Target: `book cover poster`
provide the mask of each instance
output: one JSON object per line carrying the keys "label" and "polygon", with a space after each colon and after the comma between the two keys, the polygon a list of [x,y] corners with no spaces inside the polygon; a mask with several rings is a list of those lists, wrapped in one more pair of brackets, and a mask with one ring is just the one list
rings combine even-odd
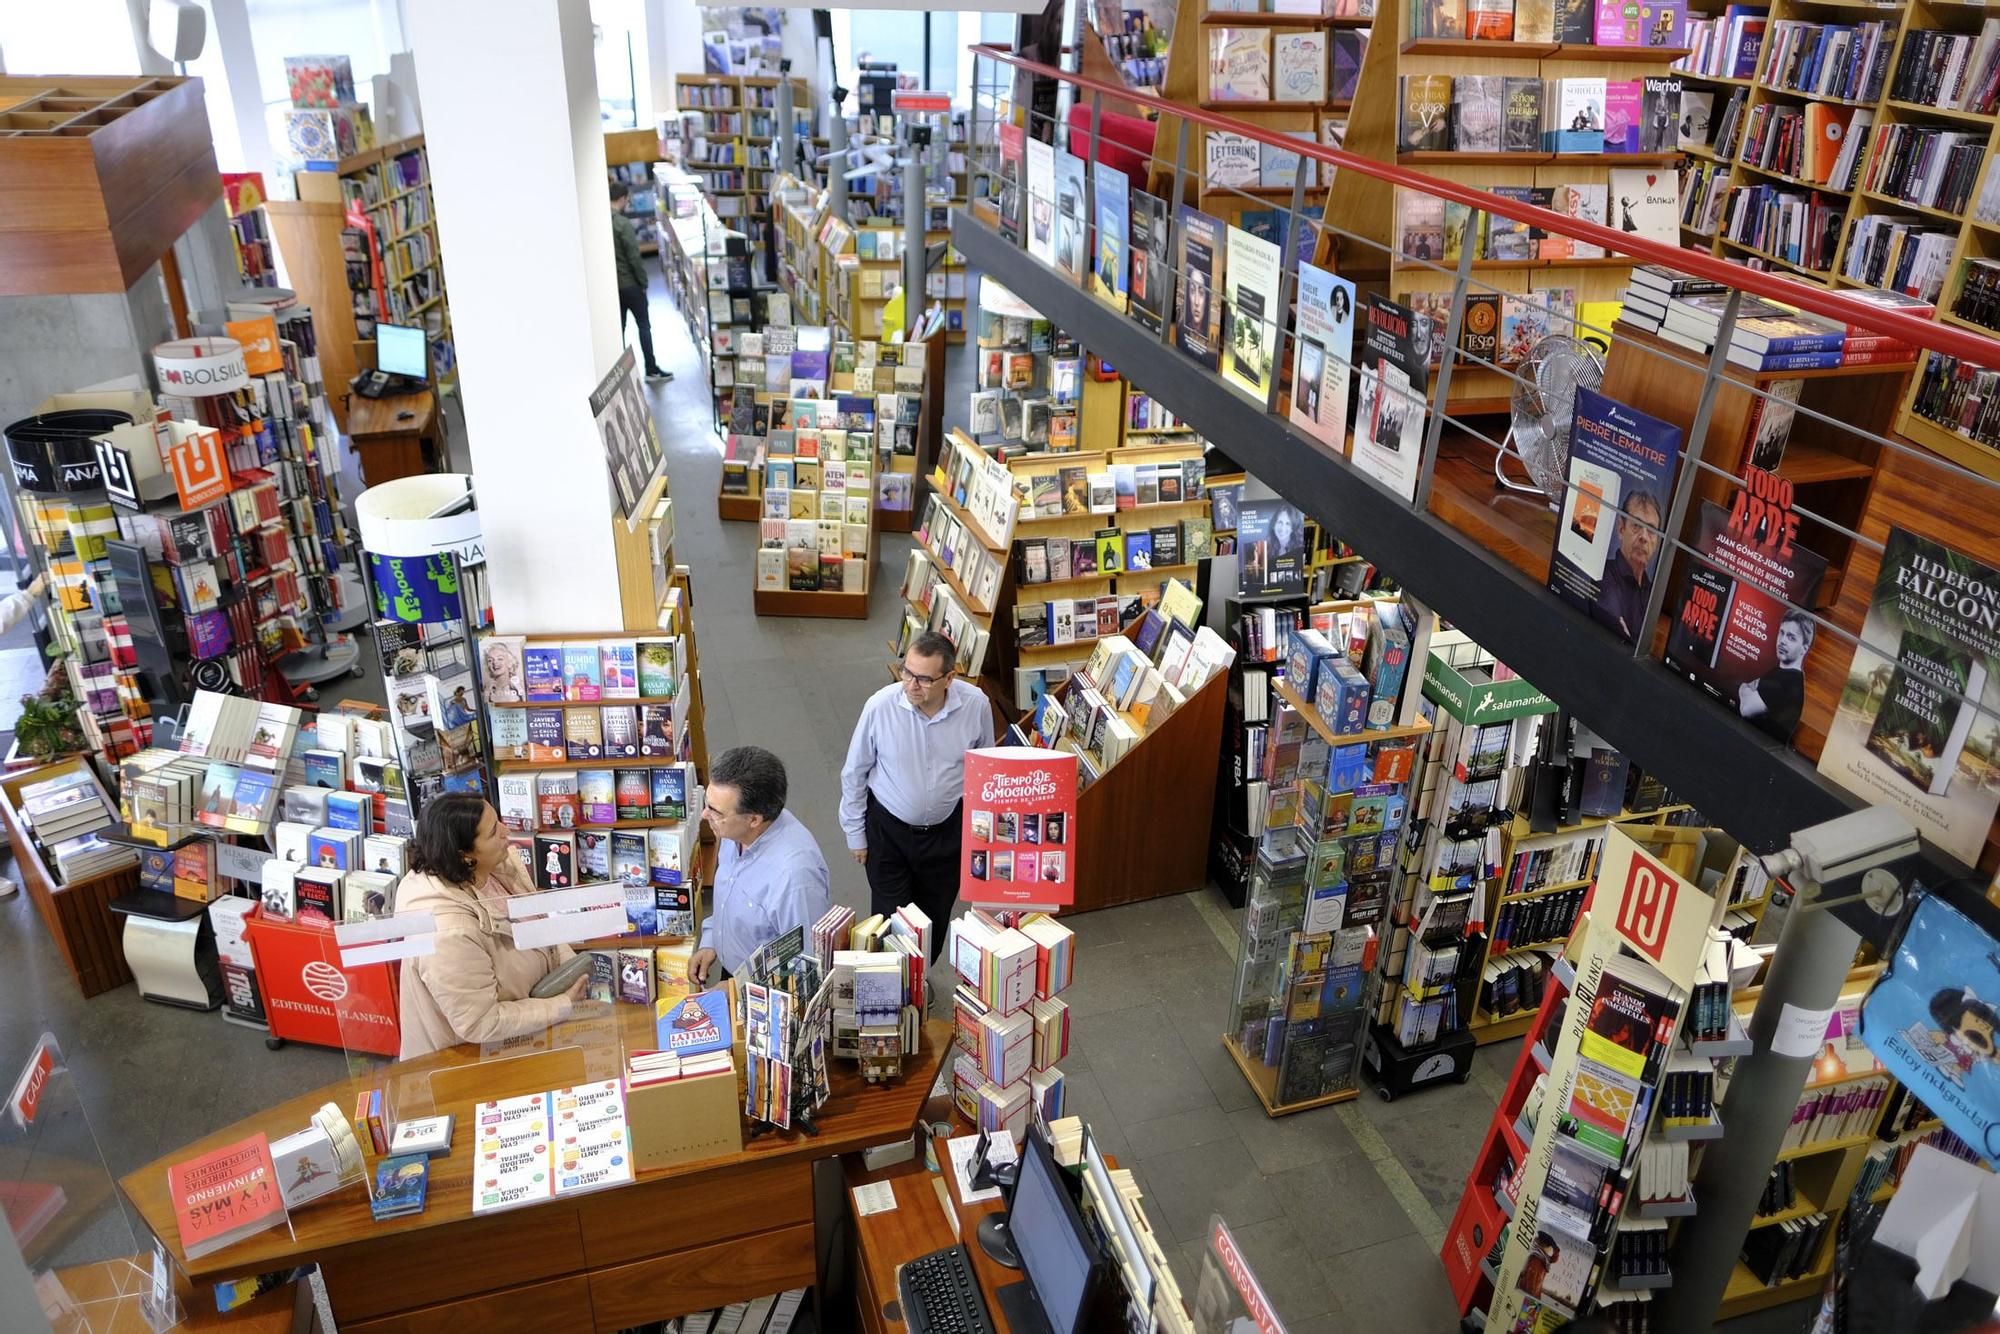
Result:
{"label": "book cover poster", "polygon": [[1089,221],[1086,214],[1088,198],[1086,188],[1084,160],[1058,148],[1054,153],[1056,210],[1055,233],[1055,262],[1074,282],[1081,283],[1085,274]]}
{"label": "book cover poster", "polygon": [[1243,500],[1237,511],[1237,542],[1239,593],[1245,597],[1293,596],[1303,594],[1306,554],[1304,515],[1295,507],[1279,500]]}
{"label": "book cover poster", "polygon": [[1359,356],[1359,393],[1352,454],[1354,465],[1410,502],[1415,498],[1426,413],[1430,333],[1427,320],[1418,318],[1410,307],[1368,293]]}
{"label": "book cover poster", "polygon": [[1214,217],[1184,204],[1179,210],[1176,272],[1179,276],[1176,305],[1176,343],[1182,351],[1211,369],[1218,369],[1221,326],[1220,308],[1223,253],[1223,224]]}
{"label": "book cover poster", "polygon": [[1262,400],[1267,393],[1276,364],[1282,313],[1278,305],[1280,253],[1278,246],[1233,226],[1227,230],[1226,297],[1224,338],[1227,350],[1222,366],[1225,378]]}
{"label": "book cover poster", "polygon": [[1803,608],[1810,608],[1826,568],[1826,559],[1797,544],[1790,483],[1752,468],[1729,508],[1703,500],[1696,539],[1697,560],[1690,561],[1672,615],[1665,660],[1771,736],[1789,742],[1804,704],[1806,659],[1816,636],[1816,623]]}
{"label": "book cover poster", "polygon": [[1055,262],[1056,210],[1055,150],[1052,145],[1039,139],[1029,138],[1025,146],[1027,209],[1027,250],[1032,257],[1052,266]]}
{"label": "book cover poster", "polygon": [[1616,168],[1609,172],[1610,227],[1670,245],[1677,245],[1681,203],[1678,175],[1670,169]]}
{"label": "book cover poster", "polygon": [[1022,236],[1023,213],[1023,183],[1026,134],[1023,126],[1003,122],[999,127],[1000,175],[998,184],[997,205],[999,231],[1003,237],[1018,244]]}
{"label": "book cover poster", "polygon": [[[1074,903],[1077,850],[1075,831],[1078,755],[1017,745],[972,750],[965,753],[962,810],[963,829],[960,892],[967,903],[1059,909]],[[1002,857],[1011,868],[1019,863],[1023,852],[1030,854],[1035,870],[1034,879],[1001,878],[993,874],[995,860]]]}
{"label": "book cover poster", "polygon": [[1145,328],[1154,333],[1162,331],[1168,313],[1169,267],[1169,215],[1166,201],[1134,188],[1129,195],[1129,313]]}
{"label": "book cover poster", "polygon": [[1820,773],[1874,804],[1890,806],[1904,813],[1924,839],[1969,864],[1976,864],[2000,798],[2000,570],[1899,528],[1890,529],[1872,599],[1818,765]]}
{"label": "book cover poster", "polygon": [[1124,173],[1102,162],[1093,164],[1096,213],[1096,242],[1093,266],[1093,292],[1121,311],[1126,308],[1128,292],[1129,181]]}
{"label": "book cover poster", "polygon": [[1680,429],[1586,388],[1579,388],[1570,442],[1570,462],[1547,585],[1561,600],[1588,614],[1629,643],[1636,641],[1655,577],[1665,517],[1681,447]]}
{"label": "book cover poster", "polygon": [[1355,306],[1354,284],[1312,264],[1299,266],[1290,420],[1338,453],[1344,453]]}
{"label": "book cover poster", "polygon": [[630,519],[635,516],[643,493],[662,466],[663,453],[640,379],[633,350],[627,346],[611,370],[590,394],[590,408],[606,457],[610,479],[620,518]]}
{"label": "book cover poster", "polygon": [[2000,993],[2000,964],[1994,939],[1950,904],[1932,895],[1920,900],[1886,971],[1866,998],[1861,1009],[1860,1038],[1871,1053],[1958,1137],[1980,1154],[1990,1167],[2000,1155],[2000,1049],[1993,1006]]}

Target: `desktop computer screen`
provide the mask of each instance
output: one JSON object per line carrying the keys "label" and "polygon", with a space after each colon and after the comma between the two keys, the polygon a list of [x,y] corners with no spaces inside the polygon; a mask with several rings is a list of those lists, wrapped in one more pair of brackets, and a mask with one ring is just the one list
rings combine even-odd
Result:
{"label": "desktop computer screen", "polygon": [[426,332],[421,328],[378,324],[376,328],[376,369],[388,374],[399,375],[422,381],[429,379],[429,362]]}
{"label": "desktop computer screen", "polygon": [[1082,1327],[1099,1251],[1060,1175],[1052,1153],[1040,1134],[1033,1131],[1025,1138],[1008,1226],[1036,1298],[1055,1334],[1076,1334]]}

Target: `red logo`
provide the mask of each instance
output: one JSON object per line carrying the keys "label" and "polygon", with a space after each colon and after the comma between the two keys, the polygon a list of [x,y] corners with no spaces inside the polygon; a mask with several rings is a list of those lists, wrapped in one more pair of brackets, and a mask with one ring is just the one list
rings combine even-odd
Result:
{"label": "red logo", "polygon": [[1665,944],[1673,914],[1678,883],[1672,872],[1634,851],[1620,907],[1617,928],[1620,935],[1656,962],[1662,961]]}
{"label": "red logo", "polygon": [[16,1085],[9,1102],[9,1111],[17,1126],[24,1129],[35,1121],[40,1098],[46,1089],[55,1070],[55,1050],[52,1038],[44,1036]]}

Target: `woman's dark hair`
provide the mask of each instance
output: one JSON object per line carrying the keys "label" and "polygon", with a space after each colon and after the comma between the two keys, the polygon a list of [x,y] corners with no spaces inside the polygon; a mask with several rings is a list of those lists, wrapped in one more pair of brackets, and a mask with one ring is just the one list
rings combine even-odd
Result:
{"label": "woman's dark hair", "polygon": [[455,793],[435,797],[424,805],[410,849],[410,869],[456,885],[468,884],[472,871],[472,853],[487,806],[483,796],[467,793]]}

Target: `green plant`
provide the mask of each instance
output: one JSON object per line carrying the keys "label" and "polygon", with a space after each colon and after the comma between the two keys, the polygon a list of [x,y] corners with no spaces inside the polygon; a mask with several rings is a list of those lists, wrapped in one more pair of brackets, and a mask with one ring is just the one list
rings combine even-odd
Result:
{"label": "green plant", "polygon": [[47,759],[61,754],[83,750],[87,744],[77,720],[77,701],[65,692],[52,698],[34,695],[22,695],[21,712],[15,724],[16,741],[23,751],[40,759]]}

